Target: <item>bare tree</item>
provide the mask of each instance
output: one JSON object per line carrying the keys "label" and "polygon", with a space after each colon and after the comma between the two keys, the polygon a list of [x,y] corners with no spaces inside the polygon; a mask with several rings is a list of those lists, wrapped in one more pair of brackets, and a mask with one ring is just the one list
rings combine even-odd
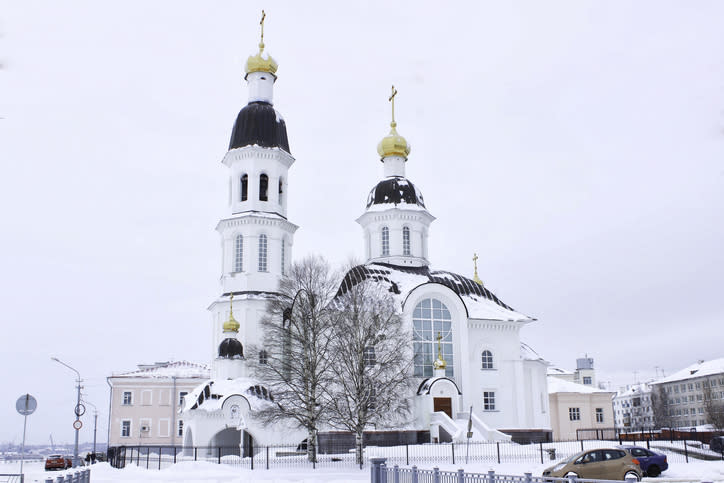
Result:
{"label": "bare tree", "polygon": [[724,429],[724,403],[721,398],[715,398],[715,393],[712,389],[710,380],[703,380],[703,387],[704,410],[708,423],[714,426],[718,430]]}
{"label": "bare tree", "polygon": [[363,456],[363,431],[373,425],[383,425],[389,422],[402,423],[409,414],[408,399],[413,358],[410,350],[411,335],[406,331],[393,299],[380,285],[369,280],[363,281],[349,280],[349,273],[331,307],[334,315],[333,349],[330,367],[334,375],[334,383],[327,387],[330,413],[330,424],[336,428],[349,430],[355,434],[356,462],[361,465]]}
{"label": "bare tree", "polygon": [[665,427],[672,428],[672,418],[669,413],[670,411],[667,394],[663,385],[655,385],[651,393],[651,399],[654,424],[655,429],[660,429]]}
{"label": "bare tree", "polygon": [[307,430],[307,453],[310,461],[316,461],[317,447],[316,435],[320,426],[326,422],[328,410],[328,401],[324,396],[324,388],[330,384],[332,373],[327,362],[330,356],[332,320],[328,306],[334,295],[338,281],[325,261],[318,257],[308,257],[291,267],[288,276],[280,282],[279,291],[281,295],[268,304],[269,315],[262,320],[263,336],[263,347],[254,349],[258,361],[255,365],[256,375],[268,385],[275,403],[273,407],[261,412],[260,416],[267,422],[292,420]]}

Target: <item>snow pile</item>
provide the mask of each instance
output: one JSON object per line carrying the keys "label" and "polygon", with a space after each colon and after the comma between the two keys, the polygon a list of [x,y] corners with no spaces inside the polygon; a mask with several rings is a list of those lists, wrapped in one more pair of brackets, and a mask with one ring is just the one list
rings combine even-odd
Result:
{"label": "snow pile", "polygon": [[582,393],[586,394],[597,393],[608,393],[613,394],[612,392],[595,388],[591,386],[583,385],[567,381],[554,376],[547,376],[548,386],[548,394],[559,393]]}

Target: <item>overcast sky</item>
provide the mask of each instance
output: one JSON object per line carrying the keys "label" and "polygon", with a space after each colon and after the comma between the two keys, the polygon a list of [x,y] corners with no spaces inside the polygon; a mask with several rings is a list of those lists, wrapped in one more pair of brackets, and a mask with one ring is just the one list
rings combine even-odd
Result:
{"label": "overcast sky", "polygon": [[[105,440],[108,402],[107,375],[134,369],[136,364],[170,360],[210,361],[211,349],[209,305],[219,293],[220,247],[215,225],[226,213],[227,170],[222,164],[234,119],[248,98],[242,70],[247,57],[257,51],[259,11],[267,9],[265,45],[279,64],[274,106],[285,116],[294,163],[289,176],[289,219],[301,227],[295,236],[294,258],[321,252],[337,265],[363,254],[362,230],[354,221],[363,211],[368,192],[383,175],[375,145],[388,132],[390,84],[397,86],[397,130],[413,145],[406,176],[417,185],[436,220],[431,227],[429,247],[432,267],[472,276],[472,254],[478,252],[480,278],[508,305],[539,320],[522,329],[522,338],[554,365],[571,369],[584,354],[594,357],[599,379],[619,385],[654,376],[659,367],[669,374],[699,359],[724,358],[724,35],[722,2],[611,1],[585,2],[236,2],[129,1],[119,2],[2,2],[0,8],[0,136],[2,231],[0,242],[2,329],[0,340],[0,442],[22,440],[22,418],[14,410],[15,399],[28,391],[40,401],[38,411],[29,418],[29,442],[73,441],[74,373],[49,359],[54,355],[81,371],[88,399],[100,409],[99,440]],[[85,418],[80,440],[92,441],[92,418]]]}

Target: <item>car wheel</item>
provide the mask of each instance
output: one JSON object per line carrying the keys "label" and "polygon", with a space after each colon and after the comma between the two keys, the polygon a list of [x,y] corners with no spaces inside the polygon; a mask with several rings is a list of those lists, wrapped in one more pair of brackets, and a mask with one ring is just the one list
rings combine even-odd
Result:
{"label": "car wheel", "polygon": [[635,481],[640,481],[641,479],[639,475],[635,472],[633,471],[629,471],[624,474],[624,478],[623,479],[625,480],[629,478],[635,478]]}
{"label": "car wheel", "polygon": [[563,476],[566,478],[579,478],[579,476],[577,473],[573,472],[568,472]]}
{"label": "car wheel", "polygon": [[653,465],[648,468],[647,472],[647,476],[654,477],[658,477],[661,473],[661,472],[658,466],[654,465]]}

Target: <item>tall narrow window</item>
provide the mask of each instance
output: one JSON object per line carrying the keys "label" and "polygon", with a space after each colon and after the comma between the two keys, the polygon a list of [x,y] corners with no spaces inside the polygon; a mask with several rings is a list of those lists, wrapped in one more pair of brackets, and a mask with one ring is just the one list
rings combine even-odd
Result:
{"label": "tall narrow window", "polygon": [[281,273],[282,275],[286,275],[285,262],[286,264],[285,257],[286,259],[285,248],[286,242],[284,238],[281,241]]}
{"label": "tall narrow window", "polygon": [[259,353],[259,364],[263,364],[262,365],[268,364],[268,355],[267,351],[263,350],[262,349]]}
{"label": "tall narrow window", "polygon": [[404,228],[403,226],[403,255],[408,255],[408,257],[411,253],[410,244],[410,231],[409,227],[405,226]]}
{"label": "tall narrow window", "polygon": [[423,299],[415,308],[413,312],[413,340],[414,362],[414,377],[433,377],[433,362],[437,359],[438,349],[438,336],[441,336],[440,345],[441,354],[447,365],[445,376],[454,378],[454,362],[451,313],[441,301],[436,299]]}
{"label": "tall narrow window", "polygon": [[130,437],[131,435],[131,421],[129,420],[123,420],[121,423],[121,437]]}
{"label": "tall narrow window", "polygon": [[260,178],[259,187],[259,201],[268,201],[268,182],[269,180],[267,174],[261,174]]}
{"label": "tall narrow window", "polygon": [[495,392],[489,391],[483,391],[483,409],[486,411],[493,411],[496,409],[495,402]]}
{"label": "tall narrow window", "polygon": [[365,366],[376,366],[376,355],[374,346],[369,346],[364,348],[363,357]]}
{"label": "tall narrow window", "polygon": [[493,369],[493,357],[492,352],[488,350],[484,350],[482,353],[482,369]]}
{"label": "tall narrow window", "polygon": [[280,177],[278,185],[278,199],[279,205],[282,205],[283,203],[283,181]]}
{"label": "tall narrow window", "polygon": [[259,236],[258,257],[258,271],[263,272],[267,272],[267,236],[263,234]]}
{"label": "tall narrow window", "polygon": [[245,174],[241,177],[240,192],[240,201],[246,201],[248,198],[248,176],[249,175]]}
{"label": "tall narrow window", "polygon": [[235,253],[234,272],[243,272],[243,236],[240,234],[236,236],[235,243]]}
{"label": "tall narrow window", "polygon": [[382,240],[381,238],[382,254],[384,256],[388,256],[389,254],[389,228],[385,226],[385,227],[382,228]]}
{"label": "tall narrow window", "polygon": [[179,420],[178,423],[177,435],[180,437],[183,436],[183,420]]}

